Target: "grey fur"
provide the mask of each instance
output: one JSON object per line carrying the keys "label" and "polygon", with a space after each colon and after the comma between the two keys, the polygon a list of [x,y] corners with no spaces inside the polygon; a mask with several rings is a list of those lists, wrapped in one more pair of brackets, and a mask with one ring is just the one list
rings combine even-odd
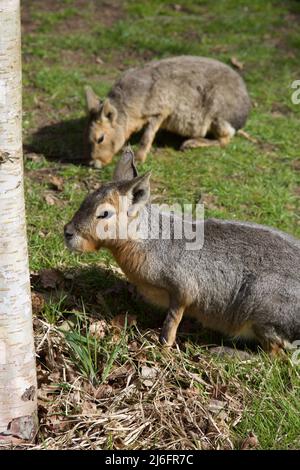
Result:
{"label": "grey fur", "polygon": [[[109,163],[115,153],[119,151],[132,134],[144,128],[144,132],[136,158],[144,161],[159,128],[165,129],[187,138],[183,145],[183,149],[193,147],[228,143],[234,132],[244,126],[250,109],[250,100],[243,80],[238,73],[228,66],[218,61],[204,57],[180,56],[151,62],[140,68],[128,69],[114,85],[105,101],[101,102],[90,88],[85,88],[90,120],[89,140],[92,148],[91,157],[99,166]],[[204,139],[208,134],[212,134],[216,140]],[[102,136],[104,140],[100,144],[96,143]]]}
{"label": "grey fur", "polygon": [[[170,346],[174,341],[177,327],[183,314],[191,315],[197,318],[204,326],[228,335],[255,339],[261,343],[266,350],[273,351],[300,338],[300,241],[285,233],[267,226],[244,222],[207,219],[204,223],[204,244],[201,250],[186,251],[186,240],[178,240],[171,236],[171,240],[141,239],[133,241],[126,249],[126,259],[122,259],[120,266],[143,294],[152,302],[168,308],[168,314],[162,331],[161,340]],[[88,197],[67,227],[74,233],[74,239],[66,244],[73,249],[78,249],[78,237],[85,237],[93,223],[92,221],[98,206],[113,191],[128,195],[131,204],[139,202],[137,199],[141,198],[138,225],[142,232],[146,231],[150,212],[156,209],[149,204],[145,204],[145,194],[149,194],[149,177],[134,177],[133,160],[128,160],[128,151],[118,166],[127,178],[122,179],[122,172],[118,173],[118,181],[105,184],[97,191]],[[112,250],[118,262],[118,251],[114,245],[120,241],[99,244]],[[133,266],[130,259],[135,257],[137,253],[141,254],[142,264]],[[133,201],[134,192],[137,185],[139,190],[137,198]],[[162,213],[161,217],[173,217]]]}

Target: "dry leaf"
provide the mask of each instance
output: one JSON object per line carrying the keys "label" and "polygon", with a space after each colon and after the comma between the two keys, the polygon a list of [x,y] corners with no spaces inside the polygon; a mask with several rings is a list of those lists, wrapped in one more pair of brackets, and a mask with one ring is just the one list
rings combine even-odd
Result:
{"label": "dry leaf", "polygon": [[50,233],[46,230],[40,230],[38,233],[39,237],[44,238]]}
{"label": "dry leaf", "polygon": [[141,369],[141,376],[144,378],[155,378],[157,375],[157,370],[154,368],[149,367],[147,366],[143,366]]}
{"label": "dry leaf", "polygon": [[54,206],[52,205],[56,205],[60,206],[63,205],[63,201],[58,198],[52,193],[48,192],[49,193],[44,193],[43,197],[44,197],[45,202],[49,205]]}
{"label": "dry leaf", "polygon": [[142,382],[145,386],[149,387],[153,386],[153,385],[158,373],[157,369],[146,366],[144,366],[141,368],[141,372]]}
{"label": "dry leaf", "polygon": [[186,389],[185,388],[184,393],[188,396],[186,397],[193,398],[198,397],[199,395],[199,389],[198,389],[195,387],[190,387]]}
{"label": "dry leaf", "polygon": [[36,314],[40,313],[43,309],[45,305],[45,301],[43,296],[42,295],[42,294],[36,292],[32,292],[31,294],[32,310],[34,314]]}
{"label": "dry leaf", "polygon": [[124,365],[117,367],[113,368],[112,372],[109,374],[108,379],[110,381],[112,381],[118,379],[122,377],[127,376],[133,373],[134,371],[133,367],[129,364],[124,364]]}
{"label": "dry leaf", "polygon": [[57,287],[62,285],[64,281],[64,277],[63,275],[59,270],[51,268],[52,269],[44,269],[40,270],[39,275],[40,281],[43,288],[51,288],[53,289]]}
{"label": "dry leaf", "polygon": [[89,332],[91,336],[95,337],[96,339],[100,339],[104,338],[105,335],[107,330],[107,325],[105,321],[103,320],[98,320],[100,321],[96,321],[90,324],[89,328]]}
{"label": "dry leaf", "polygon": [[109,397],[113,394],[113,388],[111,385],[105,384],[101,384],[100,386],[96,387],[92,384],[89,382],[84,382],[83,387],[86,393],[88,394],[92,397],[97,399],[101,399]]}
{"label": "dry leaf", "polygon": [[245,65],[236,58],[237,57],[232,57],[231,60],[231,64],[235,67],[240,70],[243,70],[244,66]]}
{"label": "dry leaf", "polygon": [[113,393],[113,387],[107,384],[101,384],[96,391],[95,396],[96,399],[106,398],[111,396]]}
{"label": "dry leaf", "polygon": [[62,191],[64,187],[64,181],[62,177],[55,175],[50,175],[49,180],[49,182],[52,188],[57,191]]}
{"label": "dry leaf", "polygon": [[241,450],[245,450],[254,449],[258,447],[259,445],[259,443],[256,435],[252,432],[249,433],[249,434],[242,443],[241,446]]}
{"label": "dry leaf", "polygon": [[66,320],[64,321],[59,325],[59,329],[62,331],[67,332],[73,329],[74,327],[74,323],[72,321]]}
{"label": "dry leaf", "polygon": [[48,394],[48,389],[46,389],[42,386],[45,384],[43,384],[38,388],[37,395],[38,402],[40,405],[40,402],[45,402],[49,401]]}
{"label": "dry leaf", "polygon": [[132,342],[128,344],[128,347],[129,351],[135,352],[138,351],[139,347],[138,349],[138,345],[136,341],[132,341]]}
{"label": "dry leaf", "polygon": [[52,383],[57,384],[59,383],[61,379],[61,375],[59,371],[54,371],[49,374],[49,381],[54,382]]}
{"label": "dry leaf", "polygon": [[[53,394],[54,396],[60,388],[60,385],[54,384],[49,385],[51,384],[42,383],[37,392],[37,396],[39,400],[46,401],[53,400]],[[51,397],[48,397],[48,395],[52,395]]]}
{"label": "dry leaf", "polygon": [[206,209],[215,210],[223,210],[224,208],[219,202],[217,196],[212,194],[202,194],[201,199],[201,203],[204,204],[204,205]]}
{"label": "dry leaf", "polygon": [[98,414],[97,407],[95,403],[88,401],[84,401],[83,405],[82,406],[82,410],[81,412],[83,416],[94,416],[94,415]]}
{"label": "dry leaf", "polygon": [[222,410],[224,410],[227,404],[225,401],[218,400],[214,399],[211,399],[208,405],[208,407],[209,411],[215,414],[219,414]]}
{"label": "dry leaf", "polygon": [[68,427],[69,422],[64,420],[62,416],[53,414],[55,415],[47,415],[46,423],[50,428],[55,433],[66,430],[67,425]]}
{"label": "dry leaf", "polygon": [[55,199],[52,194],[46,193],[48,194],[44,194],[44,199],[48,205],[55,205]]}
{"label": "dry leaf", "polygon": [[49,373],[50,372],[42,368],[40,364],[38,364],[37,367],[37,379],[38,387],[40,387],[44,382],[44,384],[49,382],[48,379]]}
{"label": "dry leaf", "polygon": [[135,315],[119,314],[112,319],[111,323],[113,327],[120,329],[124,329],[124,328],[127,323],[127,327],[130,327],[137,324],[137,318]]}
{"label": "dry leaf", "polygon": [[148,359],[146,352],[145,352],[142,350],[141,350],[135,355],[135,359],[142,363],[147,361]]}
{"label": "dry leaf", "polygon": [[121,333],[119,329],[117,332],[117,329],[115,335],[114,333],[111,339],[112,343],[117,343],[119,342],[121,338]]}

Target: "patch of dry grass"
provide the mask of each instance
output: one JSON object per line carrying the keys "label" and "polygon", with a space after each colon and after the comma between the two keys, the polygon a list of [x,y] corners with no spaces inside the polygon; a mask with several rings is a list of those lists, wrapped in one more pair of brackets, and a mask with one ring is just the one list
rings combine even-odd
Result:
{"label": "patch of dry grass", "polygon": [[[156,448],[172,450],[187,449],[232,449],[237,445],[232,440],[230,429],[239,422],[244,408],[244,393],[238,380],[231,382],[229,387],[211,356],[187,353],[177,348],[171,351],[162,350],[158,343],[157,331],[149,330],[141,333],[136,325],[122,331],[106,323],[106,334],[96,342],[100,345],[98,360],[100,382],[91,383],[80,371],[80,360],[74,361],[65,333],[43,320],[36,320],[35,325],[37,350],[39,357],[38,373],[39,383],[39,410],[40,420],[39,443],[33,449],[151,449]],[[101,382],[101,375],[108,361],[100,351],[104,347],[107,353],[114,351],[116,344],[120,345],[118,353],[105,380]],[[87,334],[85,325],[82,330],[83,335]]]}

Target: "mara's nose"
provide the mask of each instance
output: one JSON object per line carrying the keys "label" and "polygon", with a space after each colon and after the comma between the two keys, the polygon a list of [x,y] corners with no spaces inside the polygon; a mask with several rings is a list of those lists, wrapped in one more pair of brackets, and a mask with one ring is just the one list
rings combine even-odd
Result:
{"label": "mara's nose", "polygon": [[64,228],[64,235],[66,240],[69,240],[73,238],[74,234],[74,230],[72,224],[66,224]]}

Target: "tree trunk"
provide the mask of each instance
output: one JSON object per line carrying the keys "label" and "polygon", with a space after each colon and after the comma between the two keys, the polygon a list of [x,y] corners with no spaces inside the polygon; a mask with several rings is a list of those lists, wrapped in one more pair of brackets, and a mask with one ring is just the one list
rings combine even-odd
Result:
{"label": "tree trunk", "polygon": [[20,24],[20,0],[0,0],[0,442],[34,439],[37,427],[36,414],[36,380],[35,357],[33,339],[31,302],[26,232],[25,218],[23,176],[22,146],[21,57]]}

